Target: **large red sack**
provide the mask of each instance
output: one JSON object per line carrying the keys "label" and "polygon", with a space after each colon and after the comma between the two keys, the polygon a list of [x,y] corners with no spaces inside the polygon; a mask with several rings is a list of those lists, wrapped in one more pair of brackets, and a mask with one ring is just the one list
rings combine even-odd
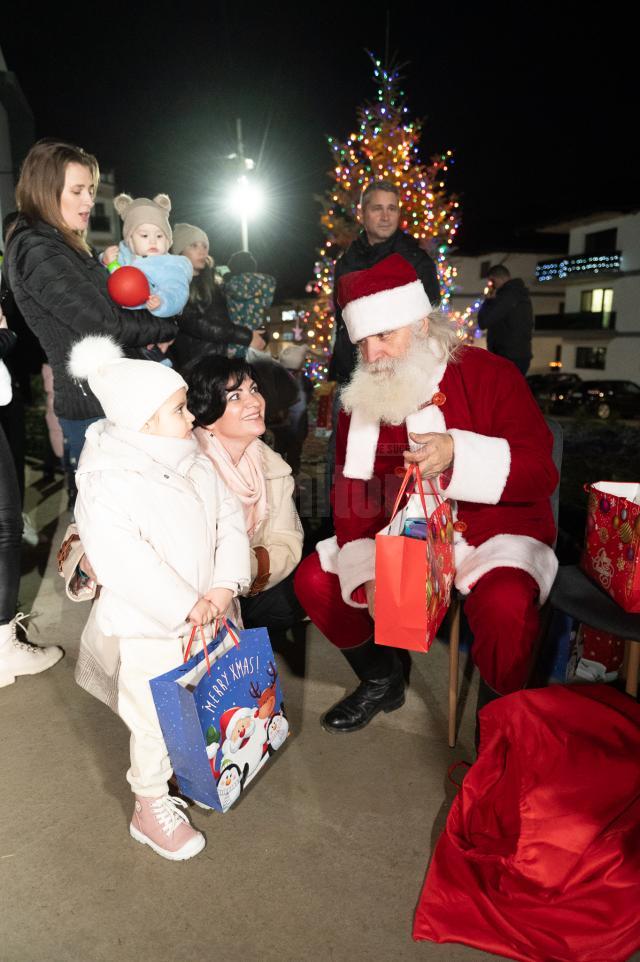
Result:
{"label": "large red sack", "polygon": [[479,757],[466,776],[436,848],[419,901],[414,922],[413,938],[444,942],[461,942],[501,956],[529,962],[624,962],[640,945],[640,707],[634,700],[603,685],[585,685],[518,692],[490,703],[480,713],[481,745]]}

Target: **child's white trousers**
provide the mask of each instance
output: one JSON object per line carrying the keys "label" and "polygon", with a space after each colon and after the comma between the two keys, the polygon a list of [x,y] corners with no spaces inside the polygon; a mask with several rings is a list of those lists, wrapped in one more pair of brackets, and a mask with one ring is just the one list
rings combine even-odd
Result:
{"label": "child's white trousers", "polygon": [[120,640],[120,664],[118,680],[118,713],[131,731],[130,754],[131,766],[126,775],[134,794],[146,797],[161,797],[168,793],[168,780],[173,773],[156,711],[149,683],[150,679],[176,668],[183,660],[183,643],[181,639],[170,639],[128,638]]}

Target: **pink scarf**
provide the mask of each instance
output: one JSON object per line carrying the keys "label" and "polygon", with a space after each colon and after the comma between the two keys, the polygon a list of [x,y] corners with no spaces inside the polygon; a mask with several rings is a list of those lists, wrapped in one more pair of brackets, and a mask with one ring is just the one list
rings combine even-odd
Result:
{"label": "pink scarf", "polygon": [[266,487],[259,439],[255,439],[247,447],[238,464],[234,465],[233,461],[223,445],[214,435],[202,428],[196,428],[195,433],[201,451],[210,459],[216,470],[228,487],[239,499],[243,508],[248,537],[251,539],[256,529],[267,517],[267,504]]}

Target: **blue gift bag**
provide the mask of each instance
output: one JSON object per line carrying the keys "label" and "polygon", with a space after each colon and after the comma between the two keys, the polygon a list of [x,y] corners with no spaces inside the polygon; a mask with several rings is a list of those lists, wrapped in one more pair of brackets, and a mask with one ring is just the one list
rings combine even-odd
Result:
{"label": "blue gift bag", "polygon": [[226,624],[207,647],[173,670],[151,680],[150,684],[163,735],[181,792],[188,797],[224,813],[238,798],[246,786],[287,738],[289,730],[274,656],[266,628],[240,630]]}

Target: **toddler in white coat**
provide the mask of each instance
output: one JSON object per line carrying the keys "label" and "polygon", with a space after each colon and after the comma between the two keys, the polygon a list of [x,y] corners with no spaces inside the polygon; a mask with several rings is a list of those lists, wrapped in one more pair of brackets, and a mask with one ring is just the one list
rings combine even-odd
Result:
{"label": "toddler in white coat", "polygon": [[179,665],[193,625],[209,625],[226,611],[234,596],[250,582],[250,555],[242,509],[198,447],[191,433],[193,418],[187,407],[185,382],[175,370],[151,361],[124,359],[119,347],[106,336],[86,338],[73,347],[68,367],[75,378],[86,379],[101,403],[107,418],[89,427],[76,476],[78,495],[75,511],[79,533],[101,588],[82,640],[100,664],[117,663],[117,712],[131,730],[129,781],[136,800],[129,833],[167,859],[180,860],[194,856],[204,847],[205,839],[188,821],[182,800],[168,795],[168,780],[172,773],[149,685],[150,679]]}

